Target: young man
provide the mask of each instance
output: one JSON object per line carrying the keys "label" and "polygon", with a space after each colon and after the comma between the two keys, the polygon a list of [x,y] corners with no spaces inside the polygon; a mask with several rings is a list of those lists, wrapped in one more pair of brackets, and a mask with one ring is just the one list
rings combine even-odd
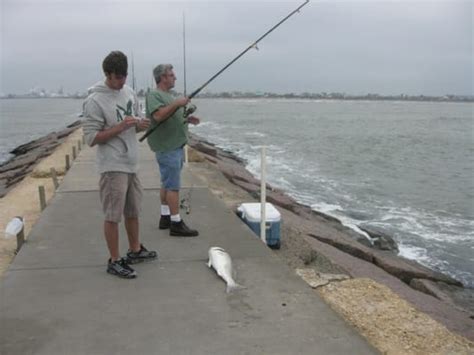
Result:
{"label": "young man", "polygon": [[186,97],[175,99],[169,91],[175,86],[176,77],[171,64],[159,64],[153,72],[157,88],[148,93],[146,100],[146,116],[152,120],[152,126],[160,125],[147,139],[151,150],[155,152],[161,175],[161,188],[160,192],[161,208],[161,216],[159,224],[160,229],[170,229],[170,236],[189,237],[198,236],[198,231],[188,227],[181,218],[179,212],[179,191],[181,186],[180,175],[184,160],[183,147],[188,141],[188,123],[199,124],[200,120],[194,116],[184,117],[184,107],[190,100]]}
{"label": "young man", "polygon": [[[138,164],[138,145],[136,132],[146,130],[150,123],[148,119],[140,119],[138,110],[139,104],[137,97],[131,88],[125,85],[128,67],[127,57],[121,51],[112,51],[104,60],[102,66],[106,78],[89,89],[89,94],[84,103],[84,112],[85,120],[83,128],[86,141],[89,146],[97,146],[97,160],[100,177],[100,196],[105,217],[104,226],[104,232],[107,245],[110,255],[107,268],[108,273],[129,279],[136,277],[136,272],[128,265],[148,260],[155,259],[158,254],[154,251],[148,251],[139,241],[139,216],[142,194],[142,187],[137,176]],[[119,247],[119,234],[118,227],[123,213],[125,220],[125,226],[128,236],[129,250],[125,258],[120,258]]]}

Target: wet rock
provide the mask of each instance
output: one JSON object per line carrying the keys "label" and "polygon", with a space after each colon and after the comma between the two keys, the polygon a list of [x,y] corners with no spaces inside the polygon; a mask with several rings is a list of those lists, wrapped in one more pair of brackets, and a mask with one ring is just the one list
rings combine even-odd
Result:
{"label": "wet rock", "polygon": [[198,142],[191,147],[193,148],[208,155],[215,157],[217,156],[217,152],[215,148],[208,145],[204,143]]}
{"label": "wet rock", "polygon": [[10,161],[6,164],[1,167],[0,168],[0,173],[4,173],[9,171],[21,169],[29,165],[34,164],[35,164],[45,151],[40,151],[38,152],[29,154],[21,156],[21,158],[15,159]]}
{"label": "wet rock", "polygon": [[372,217],[368,214],[363,212],[350,210],[344,212],[349,217],[355,220],[361,221],[370,220],[371,218]]}
{"label": "wet rock", "polygon": [[388,235],[384,232],[374,227],[370,226],[362,226],[364,227],[359,226],[359,228],[365,232],[370,235],[374,242],[373,246],[378,249],[383,250],[389,250],[398,253],[398,247],[395,241],[392,237]]}
{"label": "wet rock", "polygon": [[325,219],[326,220],[342,226],[341,221],[334,217],[319,211],[311,209],[311,213],[315,215],[319,216]]}
{"label": "wet rock", "polygon": [[69,128],[61,131],[57,133],[57,139],[59,140],[63,138],[68,136],[69,135],[77,129],[77,127],[72,127],[74,128]]}
{"label": "wet rock", "polygon": [[424,279],[412,279],[409,285],[413,288],[424,293],[431,295],[441,300],[446,302],[453,303],[452,299],[445,293],[439,288],[436,282]]}
{"label": "wet rock", "polygon": [[358,242],[367,247],[372,248],[374,246],[372,242],[367,238],[364,236],[359,236],[356,238],[357,242]]}
{"label": "wet rock", "polygon": [[73,128],[71,127],[77,128],[81,126],[83,122],[82,120],[76,120],[76,121],[68,125],[67,128]]}
{"label": "wet rock", "polygon": [[3,171],[5,172],[0,172],[0,180],[9,180],[14,178],[19,175],[21,175],[24,170],[24,166],[20,166],[13,169]]}
{"label": "wet rock", "polygon": [[238,180],[259,186],[261,182],[255,178],[244,168],[240,165],[234,163],[230,163],[225,161],[219,161],[218,166],[219,170],[223,173],[226,178],[232,182]]}
{"label": "wet rock", "polygon": [[8,190],[23,179],[26,175],[30,173],[41,159],[51,154],[64,140],[64,138],[76,130],[80,125],[82,121],[78,121],[58,133],[54,132],[25,144],[20,145],[11,151],[10,153],[15,155],[14,157],[1,165],[0,166],[0,195],[4,196]]}
{"label": "wet rock", "polygon": [[310,232],[309,236],[323,242],[333,246],[340,250],[345,252],[356,257],[366,261],[373,262],[373,251],[369,248],[348,237],[347,238],[340,235],[322,236],[311,233]]}
{"label": "wet rock", "polygon": [[276,192],[271,191],[267,191],[267,201],[273,204],[291,211],[295,212],[297,211],[296,209],[297,205],[294,200],[290,197],[284,194]]}
{"label": "wet rock", "polygon": [[474,320],[474,289],[455,286],[451,285],[441,282],[437,282],[436,284],[439,289],[443,292],[449,296],[449,297],[454,303],[458,308],[462,309],[470,314],[470,318]]}
{"label": "wet rock", "polygon": [[231,181],[233,182],[233,183],[249,193],[254,197],[257,198],[260,196],[259,191],[260,187],[256,185],[246,182],[240,180]]}
{"label": "wet rock", "polygon": [[212,158],[207,155],[204,155],[204,158],[214,164],[217,164],[218,162],[218,161]]}
{"label": "wet rock", "polygon": [[377,253],[377,255],[374,255],[373,262],[378,266],[408,284],[414,279],[425,279],[435,281],[441,281],[448,284],[463,287],[462,283],[448,276],[432,270],[412,261],[399,257],[393,256],[393,255]]}
{"label": "wet rock", "polygon": [[51,143],[56,141],[57,139],[57,134],[54,132],[45,136],[27,143],[19,146],[14,149],[10,152],[10,154],[17,155],[21,155],[41,147],[44,147]]}

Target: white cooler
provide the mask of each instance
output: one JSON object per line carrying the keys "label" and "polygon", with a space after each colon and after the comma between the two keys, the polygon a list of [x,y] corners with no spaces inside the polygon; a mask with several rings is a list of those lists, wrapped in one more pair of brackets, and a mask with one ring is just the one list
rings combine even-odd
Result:
{"label": "white cooler", "polygon": [[[280,249],[281,216],[278,210],[270,203],[266,203],[265,213],[266,211],[266,242],[269,247],[275,249]],[[242,203],[237,209],[239,217],[245,222],[256,235],[260,237],[261,207],[261,203]]]}

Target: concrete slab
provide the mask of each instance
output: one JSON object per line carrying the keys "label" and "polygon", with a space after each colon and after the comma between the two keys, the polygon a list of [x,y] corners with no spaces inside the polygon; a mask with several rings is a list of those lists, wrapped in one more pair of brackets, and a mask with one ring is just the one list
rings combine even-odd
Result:
{"label": "concrete slab", "polygon": [[[139,279],[123,281],[108,275],[100,267],[25,271],[8,271],[0,291],[4,300],[0,320],[6,327],[0,338],[2,354],[71,354],[115,353],[120,354],[259,354],[367,354],[374,353],[359,336],[330,310],[303,282],[290,273],[289,269],[274,258],[243,258],[235,261],[237,279],[248,288],[230,295],[226,294],[224,282],[201,261],[172,262],[155,262],[138,265]],[[28,292],[16,292],[28,284]]]}
{"label": "concrete slab", "polygon": [[[59,193],[53,198],[30,234],[28,240],[11,266],[12,270],[39,268],[47,268],[89,266],[97,266],[105,263],[108,257],[102,233],[103,217],[98,192],[83,192],[79,193]],[[170,237],[168,230],[158,230],[159,210],[159,190],[146,190],[144,194],[140,232],[142,242],[150,249],[158,250],[163,261],[192,260],[205,260],[210,246],[222,246],[234,257],[271,255],[271,251],[258,240],[254,233],[206,189],[193,189],[191,196],[192,214],[183,216],[189,225],[200,230],[199,238],[184,238]],[[121,245],[123,254],[127,247],[125,230],[121,225]]]}

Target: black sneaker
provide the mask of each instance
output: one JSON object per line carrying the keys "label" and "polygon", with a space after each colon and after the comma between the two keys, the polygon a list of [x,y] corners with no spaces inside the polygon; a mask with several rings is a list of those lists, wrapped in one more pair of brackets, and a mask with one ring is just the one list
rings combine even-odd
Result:
{"label": "black sneaker", "polygon": [[157,252],[155,251],[148,251],[141,243],[140,246],[140,250],[137,252],[128,251],[126,257],[128,263],[133,264],[139,263],[141,262],[153,260],[157,258]]}
{"label": "black sneaker", "polygon": [[161,215],[159,223],[159,229],[162,230],[170,228],[171,223],[171,219],[170,215]]}
{"label": "black sneaker", "polygon": [[113,262],[109,259],[107,268],[107,272],[113,275],[115,275],[119,277],[129,279],[136,278],[137,274],[136,271],[129,266],[126,259],[122,258],[118,260]]}
{"label": "black sneaker", "polygon": [[175,222],[171,221],[170,230],[170,236],[193,237],[198,236],[199,234],[197,230],[190,229],[184,222],[182,219],[180,222]]}

